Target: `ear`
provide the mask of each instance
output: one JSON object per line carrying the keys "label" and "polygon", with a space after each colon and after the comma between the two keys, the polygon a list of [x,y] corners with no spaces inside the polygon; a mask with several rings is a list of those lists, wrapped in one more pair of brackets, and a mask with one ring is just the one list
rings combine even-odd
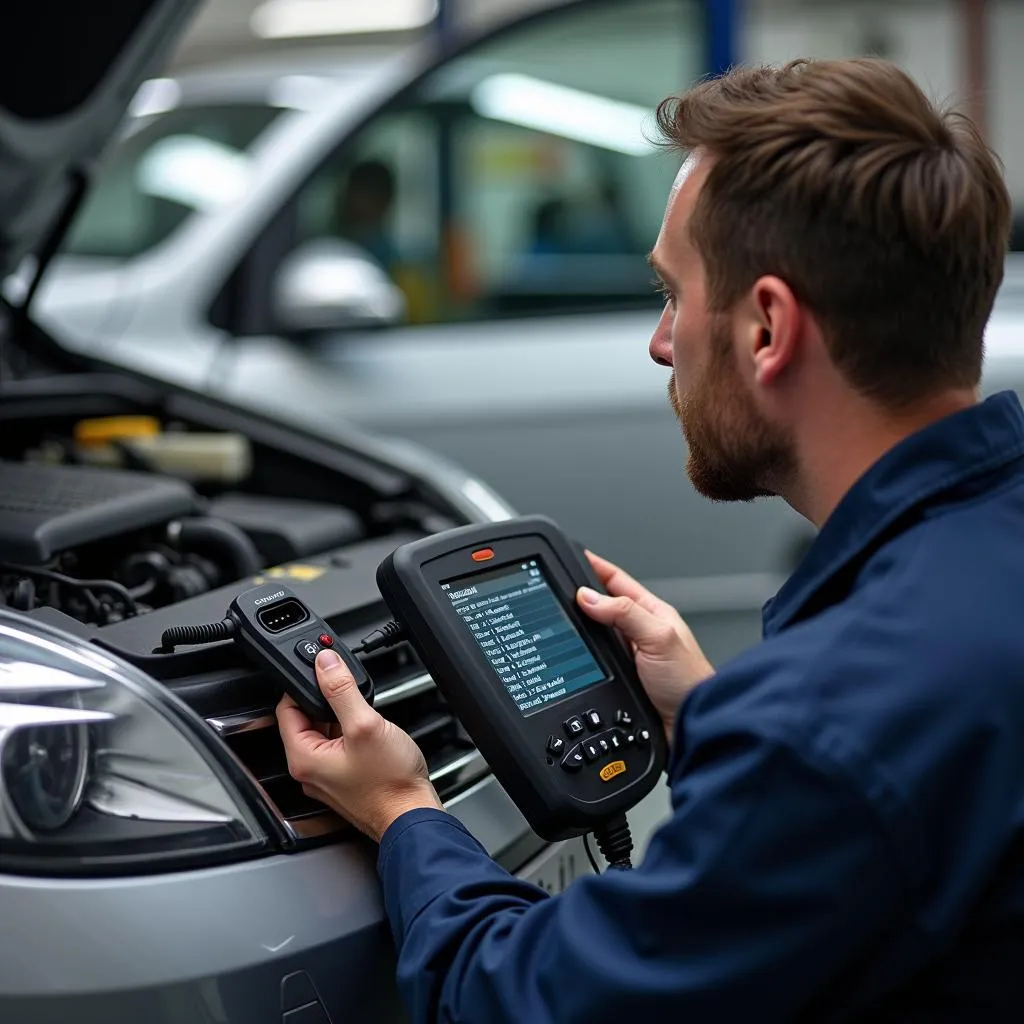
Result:
{"label": "ear", "polygon": [[743,333],[748,357],[751,361],[755,383],[770,386],[795,360],[799,343],[801,310],[798,301],[787,283],[774,275],[765,275],[755,282],[745,304],[745,323]]}

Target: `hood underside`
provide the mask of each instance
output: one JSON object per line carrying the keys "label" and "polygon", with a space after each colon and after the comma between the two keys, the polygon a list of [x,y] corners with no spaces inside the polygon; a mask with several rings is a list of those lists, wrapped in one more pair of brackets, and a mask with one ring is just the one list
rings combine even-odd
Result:
{"label": "hood underside", "polygon": [[124,0],[95,4],[74,0],[33,0],[10,11],[3,28],[5,59],[0,62],[0,279],[13,272],[25,257],[35,253],[58,229],[65,209],[84,179],[86,183],[94,161],[113,137],[139,85],[161,70],[202,0]]}

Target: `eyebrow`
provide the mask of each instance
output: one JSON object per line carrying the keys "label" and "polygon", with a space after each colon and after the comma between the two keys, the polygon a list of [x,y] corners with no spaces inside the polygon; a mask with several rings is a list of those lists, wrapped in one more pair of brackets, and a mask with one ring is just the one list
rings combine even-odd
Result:
{"label": "eyebrow", "polygon": [[670,275],[666,271],[662,263],[660,263],[653,250],[646,256],[646,262],[663,282],[671,286],[673,282]]}

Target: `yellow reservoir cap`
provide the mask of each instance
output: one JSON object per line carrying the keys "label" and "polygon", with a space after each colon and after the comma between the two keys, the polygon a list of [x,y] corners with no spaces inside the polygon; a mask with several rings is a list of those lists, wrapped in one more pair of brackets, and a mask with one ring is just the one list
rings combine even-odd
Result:
{"label": "yellow reservoir cap", "polygon": [[161,424],[156,418],[148,416],[115,416],[78,421],[74,429],[74,440],[79,444],[85,446],[94,446],[127,439],[158,436],[161,431]]}

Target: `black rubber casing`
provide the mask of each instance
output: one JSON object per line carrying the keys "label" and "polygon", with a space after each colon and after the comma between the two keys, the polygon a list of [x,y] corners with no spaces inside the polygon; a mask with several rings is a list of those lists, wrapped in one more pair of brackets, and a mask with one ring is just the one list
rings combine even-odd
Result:
{"label": "black rubber casing", "polygon": [[[584,834],[639,802],[655,785],[664,770],[667,748],[663,727],[637,676],[632,656],[615,632],[590,620],[577,609],[575,594],[580,585],[603,590],[585,558],[553,521],[543,516],[529,516],[498,523],[457,528],[399,547],[378,566],[377,583],[384,599],[439,688],[500,781],[536,833],[549,842]],[[551,590],[605,673],[605,679],[523,714],[442,589],[441,583],[532,559],[538,561]],[[570,773],[561,764],[579,742],[608,735],[612,729],[628,742]],[[574,737],[566,733],[566,721],[596,710],[603,724]],[[564,739],[564,749],[555,757],[548,748],[551,737]],[[617,730],[615,721],[624,712],[630,717],[629,725]]]}
{"label": "black rubber casing", "polygon": [[[282,680],[283,688],[309,717],[317,721],[335,721],[336,716],[320,689],[312,659],[308,661],[298,654],[296,648],[301,644],[313,643],[318,650],[325,645],[319,643],[319,637],[324,633],[334,641],[329,646],[341,656],[352,673],[362,695],[372,704],[374,699],[373,684],[360,660],[345,646],[332,629],[288,588],[275,581],[242,592],[232,601],[228,614],[236,626],[236,641],[256,664],[274,668]],[[285,601],[295,601],[305,612],[304,619],[277,632],[270,632],[261,623],[259,614],[284,605]]]}

